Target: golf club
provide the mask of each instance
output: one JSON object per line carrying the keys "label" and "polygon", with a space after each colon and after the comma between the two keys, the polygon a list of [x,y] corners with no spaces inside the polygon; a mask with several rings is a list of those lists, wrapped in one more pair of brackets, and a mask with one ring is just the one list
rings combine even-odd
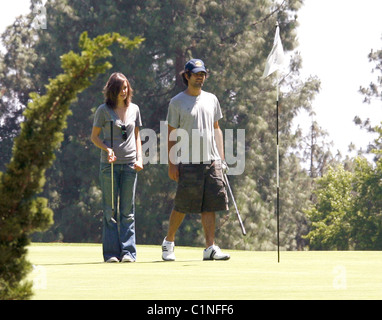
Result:
{"label": "golf club", "polygon": [[229,183],[227,175],[224,172],[224,178],[228,189],[234,205],[236,211],[237,217],[239,221],[242,232],[242,233],[245,237],[246,234],[246,231],[240,215],[236,202],[234,198],[234,196]]}
{"label": "golf club", "polygon": [[[111,162],[111,195],[112,209],[112,213],[111,222],[116,223],[117,223],[114,217],[115,213],[114,198],[114,164],[115,163]],[[111,139],[111,148],[113,151],[113,129],[114,121],[112,120],[110,121]]]}

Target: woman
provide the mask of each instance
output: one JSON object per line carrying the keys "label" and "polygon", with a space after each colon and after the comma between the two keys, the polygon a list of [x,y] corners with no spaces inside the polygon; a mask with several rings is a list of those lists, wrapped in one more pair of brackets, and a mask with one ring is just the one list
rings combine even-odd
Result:
{"label": "woman", "polygon": [[[92,142],[101,149],[100,180],[103,197],[103,254],[105,262],[135,262],[136,258],[135,223],[135,191],[138,172],[143,169],[142,158],[142,146],[138,127],[142,125],[139,107],[131,102],[132,94],[132,89],[126,77],[120,73],[113,73],[104,88],[105,103],[99,106],[95,114],[91,137]],[[113,135],[111,135],[111,120],[113,124]],[[113,137],[113,150],[111,146],[111,137]],[[113,171],[113,181],[110,177]],[[111,201],[114,194],[114,203]],[[117,213],[119,208],[119,220]],[[113,193],[111,189],[113,184]]]}

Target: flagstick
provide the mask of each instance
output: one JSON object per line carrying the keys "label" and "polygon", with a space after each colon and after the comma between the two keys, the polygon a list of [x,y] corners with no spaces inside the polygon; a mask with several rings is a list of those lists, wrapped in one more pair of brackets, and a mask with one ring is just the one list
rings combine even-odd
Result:
{"label": "flagstick", "polygon": [[[280,248],[279,227],[279,191],[280,187],[279,174],[279,158],[280,160],[279,153],[279,70],[277,70],[277,79],[276,88],[277,92],[276,107],[276,116],[277,118],[276,123],[277,123],[276,127],[277,133],[276,132],[277,139],[276,137],[277,143],[277,150],[276,154],[277,158],[277,201],[276,205],[277,225],[277,245],[278,259],[278,263],[280,263]],[[280,27],[279,26],[278,21],[276,24],[276,28]]]}
{"label": "flagstick", "polygon": [[276,206],[277,224],[277,243],[278,261],[279,264],[280,260],[280,251],[279,230],[279,185],[280,187],[279,180],[279,73],[277,70],[277,83],[276,85],[277,89],[276,110],[276,134],[277,150],[276,154],[277,160],[277,202]]}
{"label": "flagstick", "polygon": [[276,205],[277,223],[277,242],[278,262],[280,262],[280,243],[279,230],[280,232],[279,223],[279,191],[280,187],[279,174],[279,115],[279,69],[283,66],[284,62],[284,55],[282,43],[280,38],[279,29],[279,25],[276,21],[276,31],[273,46],[271,51],[267,58],[266,65],[262,78],[266,78],[275,71],[277,71],[277,82],[276,87],[277,91],[276,108],[276,136],[277,148],[276,152],[277,162],[277,201]]}

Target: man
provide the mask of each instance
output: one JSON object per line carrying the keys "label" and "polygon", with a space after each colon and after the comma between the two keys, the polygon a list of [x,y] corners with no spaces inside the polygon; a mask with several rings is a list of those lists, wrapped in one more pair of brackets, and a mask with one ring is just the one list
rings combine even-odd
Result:
{"label": "man", "polygon": [[[168,128],[169,178],[179,183],[178,184],[174,208],[171,213],[167,235],[164,239],[162,246],[162,259],[166,261],[175,261],[174,245],[175,235],[186,214],[200,213],[205,236],[206,248],[203,253],[203,260],[228,260],[230,256],[222,252],[214,242],[215,234],[215,212],[228,210],[228,199],[225,188],[222,165],[226,168],[224,155],[223,138],[222,132],[219,127],[218,121],[222,116],[219,102],[215,95],[201,90],[206,79],[207,73],[203,60],[193,59],[185,64],[185,69],[182,73],[183,81],[187,85],[187,89],[177,95],[170,101],[167,118]],[[189,144],[186,150],[181,149],[180,164],[177,163],[176,142],[174,138],[174,130],[187,132]],[[181,139],[186,138],[183,134]]]}

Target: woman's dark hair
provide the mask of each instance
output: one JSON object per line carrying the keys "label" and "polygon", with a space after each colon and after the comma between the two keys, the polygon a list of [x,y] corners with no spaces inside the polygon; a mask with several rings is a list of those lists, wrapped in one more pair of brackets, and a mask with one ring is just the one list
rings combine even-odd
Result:
{"label": "woman's dark hair", "polygon": [[116,108],[118,97],[125,82],[127,83],[128,91],[127,96],[125,100],[125,104],[127,107],[130,103],[132,98],[133,91],[128,80],[124,74],[117,72],[111,75],[103,90],[104,95],[105,99],[105,103],[112,109]]}

